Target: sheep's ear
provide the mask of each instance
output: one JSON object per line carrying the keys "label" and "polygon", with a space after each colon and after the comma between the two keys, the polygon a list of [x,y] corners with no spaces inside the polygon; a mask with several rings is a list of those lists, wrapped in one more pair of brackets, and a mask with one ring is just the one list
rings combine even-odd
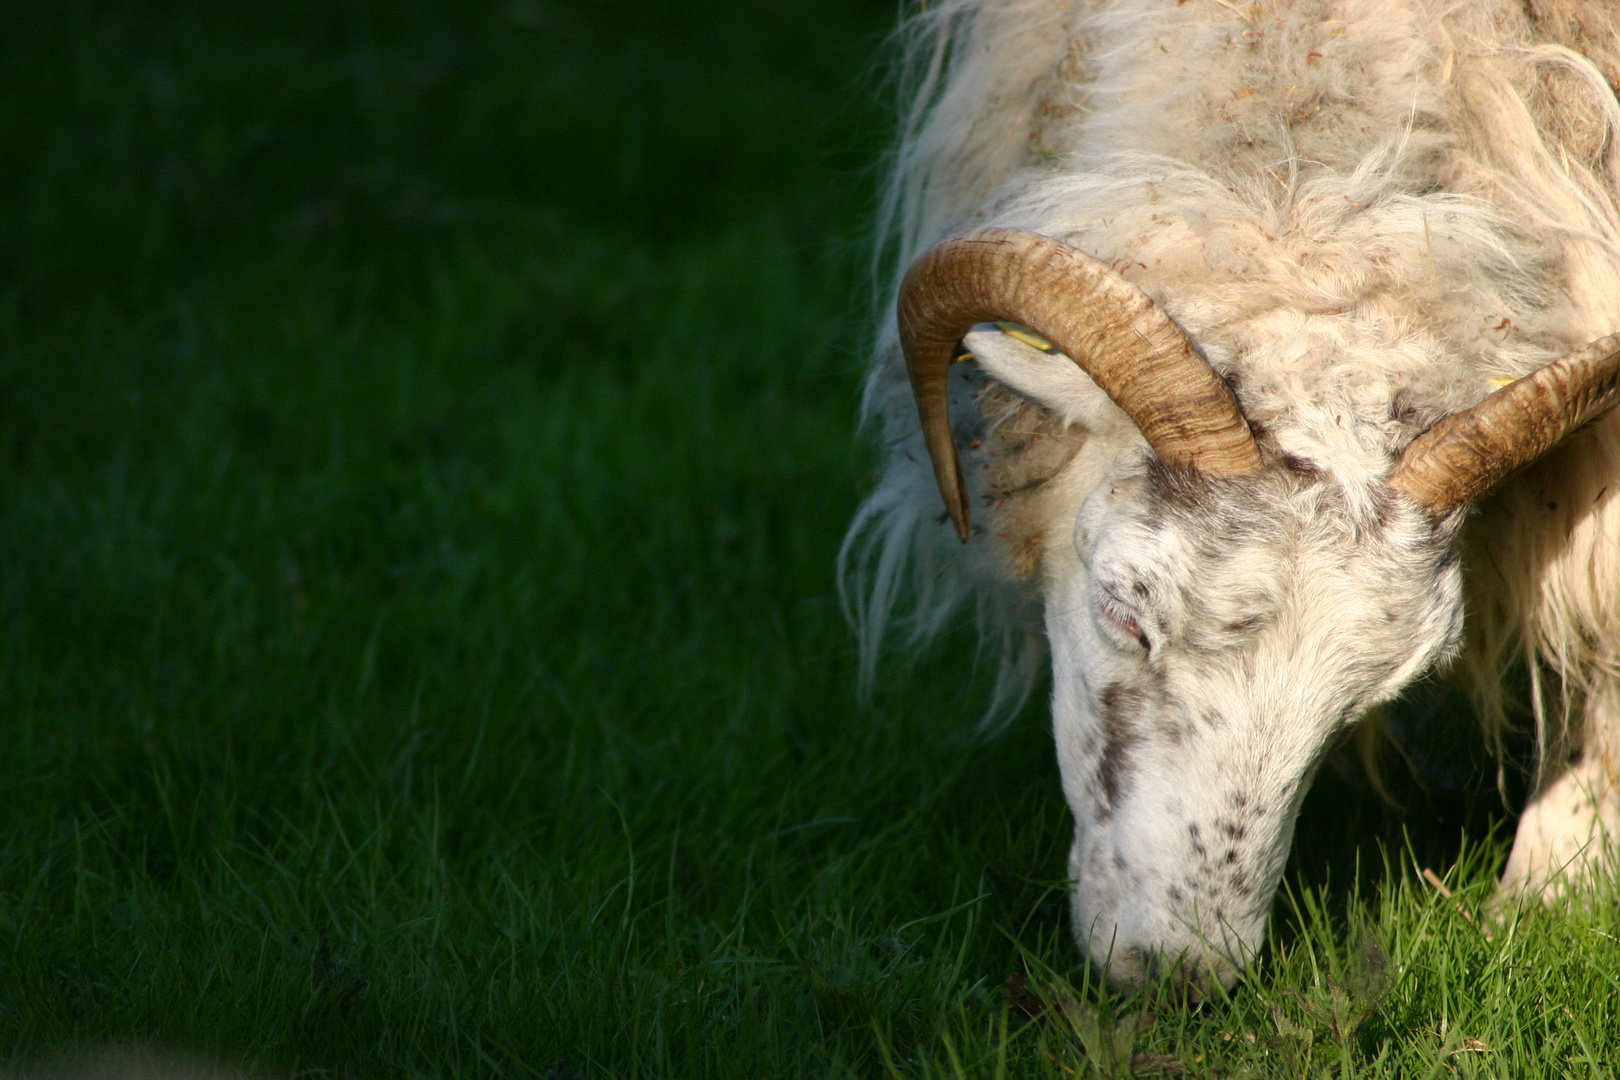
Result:
{"label": "sheep's ear", "polygon": [[1096,434],[1135,430],[1127,414],[1076,364],[1040,336],[1015,323],[979,323],[962,338],[966,350],[989,376],[1068,422]]}

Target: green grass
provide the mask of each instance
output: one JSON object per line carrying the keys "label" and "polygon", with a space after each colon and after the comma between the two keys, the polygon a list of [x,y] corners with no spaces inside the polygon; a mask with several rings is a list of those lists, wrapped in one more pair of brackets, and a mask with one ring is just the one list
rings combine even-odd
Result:
{"label": "green grass", "polygon": [[[1174,1069],[1210,1076],[1609,1076],[1620,1053],[1620,914],[1530,915],[1488,937],[1472,921],[1503,853],[1489,769],[1474,754],[1396,817],[1355,780],[1329,773],[1308,804],[1268,953],[1229,1000],[1197,1009],[1098,991],[1069,940],[1059,892],[1068,825],[1040,708],[988,743],[971,726],[988,686],[965,630],[858,701],[852,643],[833,596],[832,553],[873,465],[851,431],[859,378],[865,219],[885,129],[875,66],[893,10],[887,0],[436,3],[284,0],[163,6],[57,0],[0,12],[0,1064],[13,1069],[146,1049],[270,1075],[587,1077],[1074,1076]],[[1452,902],[1418,879],[1423,865],[1452,874]]]}

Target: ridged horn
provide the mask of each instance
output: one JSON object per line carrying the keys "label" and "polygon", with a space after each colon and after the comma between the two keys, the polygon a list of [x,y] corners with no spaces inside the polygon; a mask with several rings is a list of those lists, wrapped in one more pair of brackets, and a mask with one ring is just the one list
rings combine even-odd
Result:
{"label": "ridged horn", "polygon": [[898,305],[900,339],[925,439],[942,496],[963,543],[969,538],[970,510],[948,416],[947,379],[955,345],[975,323],[996,320],[1020,323],[1044,337],[1074,361],[1131,418],[1162,462],[1188,466],[1210,475],[1249,475],[1262,469],[1261,457],[1231,389],[1197,352],[1177,325],[1135,286],[1101,262],[1064,243],[1029,232],[987,228],[939,243],[917,259],[902,282]]}
{"label": "ridged horn", "polygon": [[1472,408],[1446,417],[1413,440],[1395,465],[1388,482],[1391,487],[1410,496],[1438,518],[1488,492],[1514,472],[1546,454],[1578,428],[1598,418],[1620,402],[1620,336],[1610,334],[1494,392]]}

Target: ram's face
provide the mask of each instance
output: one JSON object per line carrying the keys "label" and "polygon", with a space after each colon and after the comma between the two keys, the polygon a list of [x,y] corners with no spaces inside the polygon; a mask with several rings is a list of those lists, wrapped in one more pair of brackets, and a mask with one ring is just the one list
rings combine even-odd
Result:
{"label": "ram's face", "polygon": [[1461,626],[1460,582],[1455,562],[1425,519],[1391,510],[1379,521],[1350,522],[1332,490],[1320,483],[1272,477],[1253,482],[1213,480],[1147,463],[1120,468],[1086,498],[1073,525],[1073,562],[1063,558],[1048,585],[1046,622],[1053,655],[1055,736],[1066,796],[1076,820],[1070,864],[1074,929],[1082,945],[1115,982],[1141,983],[1166,967],[1230,982],[1259,947],[1303,795],[1325,750],[1372,705],[1389,698],[1449,650]]}
{"label": "ram's face", "polygon": [[[1348,409],[1354,424],[1304,391],[1275,413],[1291,433],[1259,439],[1230,384],[1167,313],[1114,269],[1062,241],[1017,230],[984,229],[940,243],[911,265],[896,310],[901,346],[936,482],[961,540],[973,539],[971,486],[960,468],[949,410],[949,372],[962,342],[990,376],[1087,436],[1073,459],[1045,483],[1052,493],[1034,522],[1054,667],[1055,734],[1065,790],[1077,824],[1072,856],[1074,931],[1091,956],[1119,982],[1142,982],[1161,969],[1230,982],[1259,947],[1300,802],[1324,750],[1371,706],[1394,695],[1451,649],[1462,627],[1460,575],[1451,546],[1467,504],[1620,402],[1620,336],[1602,337],[1419,432],[1403,430],[1394,382],[1378,418]],[[1315,354],[1307,333],[1289,354],[1315,355],[1318,371],[1409,371],[1411,352],[1355,360]]]}
{"label": "ram's face", "polygon": [[1092,433],[1054,486],[1078,493],[1046,504],[1055,520],[1042,539],[1046,628],[1053,657],[1055,737],[1065,792],[1076,822],[1070,865],[1074,930],[1083,948],[1118,983],[1140,983],[1163,971],[1230,982],[1259,948],[1301,802],[1323,753],[1374,704],[1390,698],[1452,649],[1462,622],[1460,575],[1451,542],[1456,529],[1388,490],[1376,476],[1352,491],[1342,479],[1295,463],[1228,478],[1159,462],[1128,419],[1073,363],[1029,344],[1031,335],[982,326],[964,338],[983,371],[1018,395]]}

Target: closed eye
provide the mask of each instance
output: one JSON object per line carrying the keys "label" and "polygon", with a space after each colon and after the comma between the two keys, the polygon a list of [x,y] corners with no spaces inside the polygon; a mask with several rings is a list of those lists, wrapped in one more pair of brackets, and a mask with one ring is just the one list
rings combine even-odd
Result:
{"label": "closed eye", "polygon": [[1100,606],[1106,618],[1124,634],[1138,642],[1145,651],[1151,651],[1151,641],[1141,627],[1137,619],[1121,610],[1111,599],[1105,599]]}

